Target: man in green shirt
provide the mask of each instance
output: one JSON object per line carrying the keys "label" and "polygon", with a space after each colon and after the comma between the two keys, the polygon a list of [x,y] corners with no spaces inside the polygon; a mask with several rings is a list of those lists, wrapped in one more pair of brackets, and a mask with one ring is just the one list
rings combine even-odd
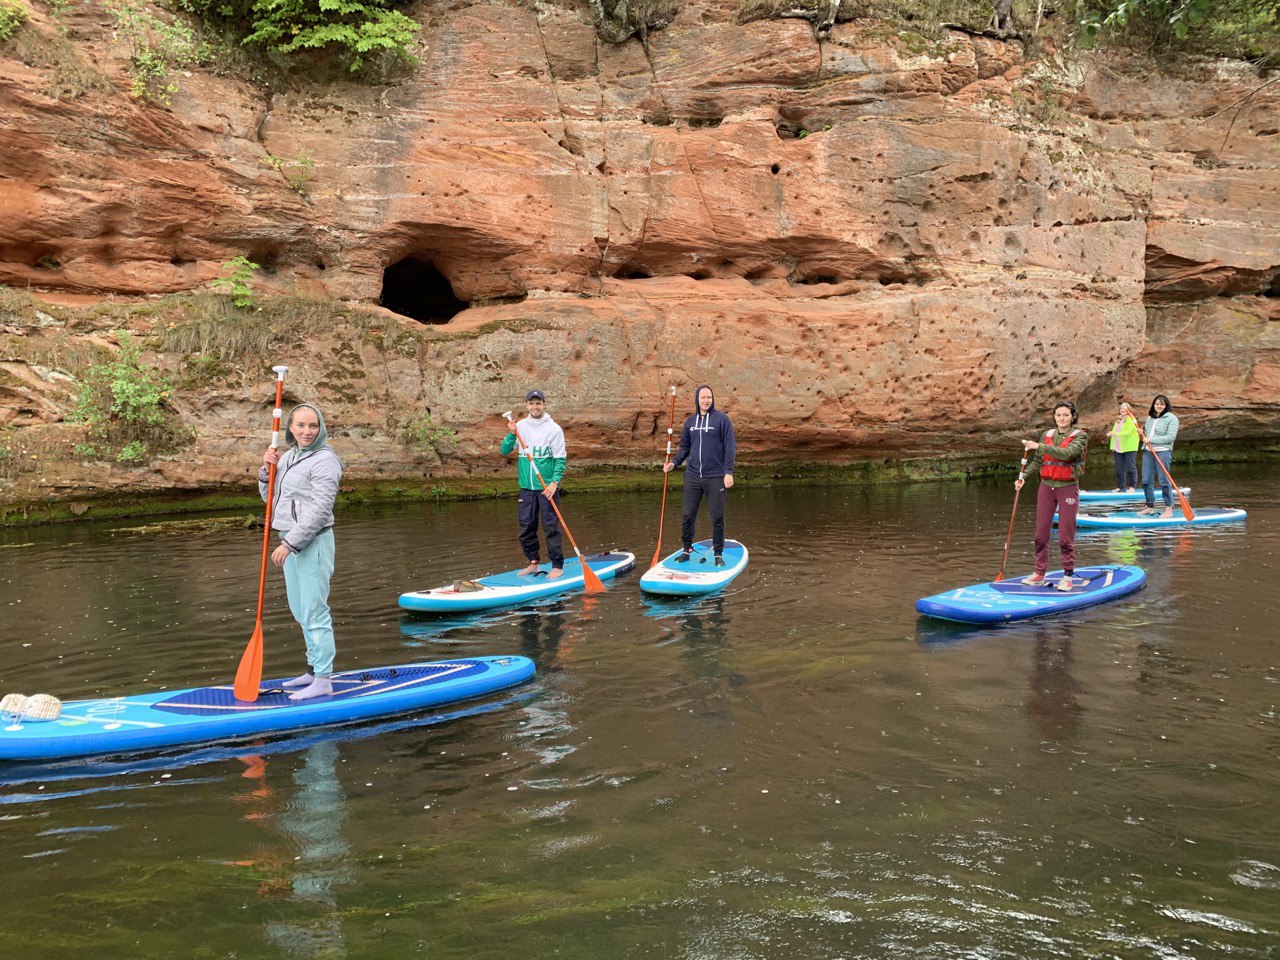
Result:
{"label": "man in green shirt", "polygon": [[[518,463],[518,514],[520,530],[519,539],[522,551],[529,563],[520,573],[525,576],[536,574],[540,569],[539,522],[542,526],[552,567],[548,579],[556,579],[563,575],[564,560],[560,527],[554,504],[559,506],[559,484],[566,470],[567,454],[563,431],[545,410],[545,398],[541,390],[529,390],[526,399],[527,416],[517,424],[514,419],[509,420],[509,432],[500,444],[500,452],[507,457],[514,451],[520,452]],[[523,451],[517,438],[517,428]]]}

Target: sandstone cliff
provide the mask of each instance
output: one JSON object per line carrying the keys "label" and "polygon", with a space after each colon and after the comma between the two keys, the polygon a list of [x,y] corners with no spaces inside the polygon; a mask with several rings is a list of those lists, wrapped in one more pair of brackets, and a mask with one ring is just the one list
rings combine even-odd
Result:
{"label": "sandstone cliff", "polygon": [[[1154,391],[1172,395],[1188,439],[1275,438],[1280,428],[1280,88],[1223,65],[1196,80],[1138,75],[1104,59],[1027,58],[1021,43],[950,31],[938,38],[903,37],[874,22],[840,23],[822,40],[801,20],[737,23],[729,6],[694,2],[643,46],[599,42],[582,3],[423,7],[423,66],[395,86],[311,85],[276,93],[207,70],[189,72],[168,108],[130,99],[124,57],[101,6],[69,5],[56,23],[42,7],[0,51],[0,282],[61,306],[42,307],[12,296],[0,326],[0,430],[23,464],[2,472],[0,499],[83,493],[86,489],[199,487],[243,480],[261,438],[272,361],[291,365],[290,394],[324,404],[354,476],[420,475],[441,465],[406,449],[397,429],[420,408],[459,434],[452,470],[491,467],[496,413],[519,403],[528,384],[544,387],[581,463],[650,463],[659,447],[666,387],[710,381],[739,422],[747,461],[992,455],[1041,420],[1055,397],[1072,396],[1098,421],[1122,392],[1143,408]],[[304,298],[390,305],[403,312],[343,309],[260,358],[241,355],[203,383],[188,375],[172,402],[197,439],[178,455],[137,470],[80,463],[69,450],[79,428],[63,423],[83,368],[121,325],[149,333],[191,320],[181,301],[128,301],[204,288],[228,259],[243,255],[263,265],[259,288]],[[193,361],[155,339],[155,362],[183,381]],[[269,158],[314,160],[294,188]]]}

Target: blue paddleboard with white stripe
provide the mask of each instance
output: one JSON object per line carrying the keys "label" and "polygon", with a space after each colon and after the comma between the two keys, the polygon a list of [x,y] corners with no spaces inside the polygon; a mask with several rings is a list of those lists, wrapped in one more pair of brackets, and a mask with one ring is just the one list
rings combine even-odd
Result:
{"label": "blue paddleboard with white stripe", "polygon": [[1076,569],[1074,574],[1075,586],[1069,591],[1059,591],[1056,586],[1062,575],[1061,570],[1048,574],[1043,585],[1023,585],[1020,577],[959,588],[918,600],[914,606],[919,613],[940,619],[973,624],[994,624],[1039,617],[1092,606],[1122,597],[1141,589],[1147,578],[1143,569],[1132,565],[1103,565]]}
{"label": "blue paddleboard with white stripe", "polygon": [[678,550],[640,578],[640,589],[647,593],[654,593],[669,597],[689,597],[715,592],[728,584],[745,569],[750,558],[745,547],[736,540],[725,540],[724,545],[724,567],[716,567],[711,540],[699,540],[693,547],[693,553],[682,564],[678,559],[684,551]]}
{"label": "blue paddleboard with white stripe", "polygon": [[1179,508],[1175,507],[1170,517],[1162,517],[1158,514],[1142,514],[1132,511],[1120,511],[1104,514],[1079,513],[1077,517],[1077,528],[1159,528],[1243,521],[1247,515],[1245,510],[1237,508],[1196,508],[1192,520],[1187,520]]}
{"label": "blue paddleboard with white stripe", "polygon": [[[400,596],[398,602],[401,608],[415,612],[441,614],[470,612],[520,604],[561,593],[584,589],[585,583],[580,561],[576,558],[565,559],[562,577],[550,580],[551,563],[543,563],[537,572],[529,575],[522,574],[520,569],[482,577],[473,581],[462,581],[429,590],[407,592]],[[614,551],[588,556],[585,561],[601,581],[610,579],[631,568],[635,561],[634,555],[624,551]]]}
{"label": "blue paddleboard with white stripe", "polygon": [[[1144,492],[1140,488],[1133,491],[1095,491],[1079,490],[1079,501],[1086,502],[1107,503],[1140,501],[1144,500]],[[1180,487],[1180,491],[1185,496],[1190,495],[1191,487]]]}
{"label": "blue paddleboard with white stripe", "polygon": [[333,674],[333,695],[290,702],[280,680],[263,683],[256,702],[236,700],[231,684],[130,696],[65,702],[59,719],[43,722],[24,720],[0,724],[0,760],[41,760],[148,750],[218,740],[234,739],[351,722],[436,707],[493,693],[526,681],[535,674],[534,662],[522,656],[476,657]]}

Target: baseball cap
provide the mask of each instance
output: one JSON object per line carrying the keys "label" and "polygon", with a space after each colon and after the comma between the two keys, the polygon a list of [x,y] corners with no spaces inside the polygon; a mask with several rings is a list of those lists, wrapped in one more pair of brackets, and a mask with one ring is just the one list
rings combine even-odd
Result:
{"label": "baseball cap", "polygon": [[534,399],[546,402],[545,401],[544,394],[538,389],[529,390],[526,396],[526,402]]}

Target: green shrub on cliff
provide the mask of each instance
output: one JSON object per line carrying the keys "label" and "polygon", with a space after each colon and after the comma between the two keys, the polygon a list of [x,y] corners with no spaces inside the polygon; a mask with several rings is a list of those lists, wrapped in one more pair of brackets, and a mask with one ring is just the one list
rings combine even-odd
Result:
{"label": "green shrub on cliff", "polygon": [[1178,52],[1253,60],[1261,67],[1273,67],[1280,63],[1280,0],[1085,0],[1081,7],[1079,37],[1081,45],[1087,47],[1102,43],[1130,46],[1155,54]]}
{"label": "green shrub on cliff", "polygon": [[241,255],[223,264],[224,275],[211,281],[209,286],[230,296],[235,306],[242,309],[252,308],[256,301],[251,285],[255,273],[260,269],[260,265]]}
{"label": "green shrub on cliff", "polygon": [[168,105],[179,85],[170,78],[171,71],[185,66],[205,62],[209,56],[209,49],[200,42],[190,27],[179,21],[167,22],[142,9],[132,0],[107,0],[105,6],[113,19],[113,36],[130,48],[131,95],[141,100]]}
{"label": "green shrub on cliff", "polygon": [[124,331],[119,334],[120,351],[113,359],[93,364],[84,374],[77,406],[70,419],[88,424],[88,440],[77,446],[77,453],[94,458],[112,458],[122,463],[139,463],[162,451],[178,445],[188,436],[177,427],[167,402],[172,390],[168,378],[144,366],[141,359],[141,350]]}
{"label": "green shrub on cliff", "polygon": [[401,438],[404,443],[422,452],[430,452],[443,459],[455,450],[457,437],[456,432],[433,421],[430,413],[426,411],[408,420],[401,426]]}
{"label": "green shrub on cliff", "polygon": [[318,58],[333,58],[350,73],[366,71],[380,62],[417,63],[409,50],[420,27],[415,21],[394,9],[391,0],[178,0],[181,6],[202,17],[207,23],[239,36],[242,43],[260,48],[278,61],[281,57],[287,66],[309,65]]}
{"label": "green shrub on cliff", "polygon": [[20,26],[28,19],[28,12],[21,6],[8,0],[0,0],[0,42],[8,40],[16,30]]}

